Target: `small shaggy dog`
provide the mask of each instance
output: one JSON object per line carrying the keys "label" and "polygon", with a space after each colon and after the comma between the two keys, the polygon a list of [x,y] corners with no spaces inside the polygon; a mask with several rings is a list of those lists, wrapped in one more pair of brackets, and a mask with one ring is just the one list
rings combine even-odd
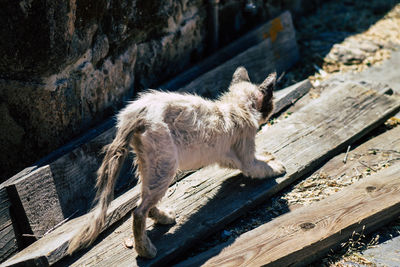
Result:
{"label": "small shaggy dog", "polygon": [[148,259],[156,256],[157,250],[146,234],[146,217],[152,218],[156,223],[171,224],[175,222],[174,212],[159,209],[156,205],[166,192],[178,170],[190,170],[216,163],[223,167],[241,170],[244,175],[255,178],[265,178],[279,176],[285,173],[285,167],[272,157],[262,159],[255,156],[255,135],[260,125],[266,122],[273,109],[273,92],[276,81],[276,73],[270,74],[261,85],[251,84],[246,68],[240,67],[234,73],[229,90],[214,102],[195,95],[151,91],[143,94],[118,114],[117,133],[112,143],[105,147],[106,154],[98,171],[96,205],[92,218],[88,223],[73,239],[69,245],[68,251],[70,254],[77,249],[91,244],[99,234],[104,224],[108,207],[113,198],[114,185],[130,147],[136,152],[137,174],[141,181],[141,200],[133,214],[133,227],[135,246],[137,254]]}

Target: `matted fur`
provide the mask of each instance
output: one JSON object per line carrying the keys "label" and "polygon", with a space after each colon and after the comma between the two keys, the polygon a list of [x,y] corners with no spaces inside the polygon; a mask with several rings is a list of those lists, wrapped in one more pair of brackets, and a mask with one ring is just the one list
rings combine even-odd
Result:
{"label": "matted fur", "polygon": [[105,222],[107,208],[112,200],[115,182],[130,147],[136,152],[137,175],[141,180],[141,201],[133,213],[133,228],[136,250],[141,257],[154,258],[157,250],[147,236],[145,229],[146,216],[154,219],[157,223],[166,224],[175,223],[174,213],[158,209],[156,205],[166,192],[177,171],[195,169],[216,163],[223,167],[239,169],[247,176],[255,178],[264,178],[282,175],[285,171],[284,165],[272,158],[255,157],[255,136],[259,126],[267,120],[273,109],[272,95],[276,80],[276,73],[270,74],[264,82],[258,86],[250,82],[247,72],[242,66],[235,71],[228,91],[214,102],[195,95],[161,92],[152,90],[141,95],[118,114],[117,133],[112,143],[105,148],[106,154],[98,172],[96,200],[97,204],[88,223],[73,239],[69,245],[68,251],[70,254],[79,248],[90,245],[99,234]]}

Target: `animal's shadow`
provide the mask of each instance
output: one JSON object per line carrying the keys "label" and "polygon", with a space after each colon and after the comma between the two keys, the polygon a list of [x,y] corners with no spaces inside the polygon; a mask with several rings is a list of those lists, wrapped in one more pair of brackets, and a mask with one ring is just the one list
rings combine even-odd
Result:
{"label": "animal's shadow", "polygon": [[[176,192],[180,191],[180,186],[193,180],[197,181],[184,192],[176,198],[173,193],[168,196],[167,205],[175,209],[177,216],[177,223],[173,225],[153,225],[147,232],[158,251],[156,258],[149,260],[137,256],[132,248],[131,261],[139,266],[152,266],[163,265],[167,263],[177,263],[186,256],[186,252],[208,236],[219,231],[229,223],[247,212],[253,207],[274,195],[278,191],[282,189],[283,185],[277,183],[275,178],[265,179],[254,179],[246,177],[240,173],[235,175],[235,171],[227,171],[225,176],[218,179],[209,179],[213,172],[200,172],[193,173],[174,185]],[[127,223],[132,224],[131,211],[119,221],[114,224],[99,236],[93,245],[61,260],[55,266],[65,266],[73,263],[100,243],[123,224]],[[228,241],[213,249],[210,257],[217,254],[236,239],[232,236]],[[131,236],[132,231],[126,232],[125,237]],[[211,170],[215,170],[215,167],[211,166]]]}
{"label": "animal's shadow", "polygon": [[[229,178],[218,185],[211,182],[207,184],[196,194],[191,195],[183,201],[177,201],[177,225],[168,226],[163,226],[155,225],[152,229],[148,231],[148,235],[158,250],[157,257],[152,260],[148,260],[137,257],[136,259],[139,266],[151,266],[169,262],[175,262],[181,258],[182,254],[190,248],[196,245],[199,241],[220,230],[227,224],[245,213],[251,208],[269,198],[278,190],[279,185],[275,179],[251,179],[240,174]],[[226,242],[212,250],[210,257],[217,254],[226,246],[233,242],[233,237]],[[195,207],[198,202],[199,206]],[[185,179],[190,179],[190,176]]]}

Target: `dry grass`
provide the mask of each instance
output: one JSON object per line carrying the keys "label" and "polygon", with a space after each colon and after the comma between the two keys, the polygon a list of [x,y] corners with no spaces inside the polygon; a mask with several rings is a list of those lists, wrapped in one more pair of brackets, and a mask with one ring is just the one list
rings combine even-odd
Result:
{"label": "dry grass", "polygon": [[295,185],[288,191],[280,197],[285,200],[288,206],[303,206],[323,199],[345,187],[351,185],[355,182],[383,169],[388,167],[395,162],[400,160],[400,151],[392,150],[383,150],[372,148],[365,153],[360,154],[353,152],[350,153],[348,157],[348,161],[355,161],[357,162],[352,169],[342,173],[339,175],[330,175],[323,171],[318,172]]}
{"label": "dry grass", "polygon": [[376,247],[382,240],[386,240],[400,235],[400,218],[399,218],[390,224],[383,228],[378,232],[368,235],[364,235],[364,230],[360,233],[353,233],[352,237],[346,242],[341,245],[341,249],[337,251],[331,253],[325,258],[318,262],[313,265],[315,266],[328,266],[333,267],[356,266],[362,265],[363,266],[377,266],[376,264],[370,261],[365,257],[363,256],[362,251],[367,249]]}

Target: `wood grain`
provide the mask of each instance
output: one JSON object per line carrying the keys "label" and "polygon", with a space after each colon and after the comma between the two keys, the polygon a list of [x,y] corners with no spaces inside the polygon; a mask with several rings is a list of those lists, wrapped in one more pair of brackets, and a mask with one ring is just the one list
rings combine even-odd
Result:
{"label": "wood grain", "polygon": [[16,253],[18,248],[15,234],[9,210],[11,205],[5,188],[0,188],[0,263],[2,262],[10,256]]}
{"label": "wood grain", "polygon": [[0,263],[4,261],[11,256],[17,252],[18,248],[17,241],[15,237],[15,233],[12,224],[9,224],[0,230]]}
{"label": "wood grain", "polygon": [[101,157],[99,152],[104,145],[112,141],[114,130],[113,128],[52,162],[34,170],[15,180],[11,181],[7,181],[4,187],[13,193],[12,201],[14,206],[19,208],[14,209],[16,217],[20,218],[22,234],[32,234],[38,239],[60,222],[75,213],[83,213],[87,211],[94,196],[95,173],[101,161]]}
{"label": "wood grain", "polygon": [[[373,230],[392,219],[400,214],[400,164],[397,164],[362,180],[317,203],[299,209],[281,216],[272,221],[242,235],[218,255],[208,260],[203,266],[303,266],[318,258],[322,254],[327,252],[333,247],[349,239],[354,231],[359,232],[365,227],[364,233]],[[183,266],[188,263],[193,264],[193,262],[186,262]]]}
{"label": "wood grain", "polygon": [[137,258],[134,250],[127,249],[122,245],[122,240],[131,235],[131,220],[126,218],[115,228],[94,245],[90,250],[74,257],[63,260],[62,263],[74,266],[91,265],[89,266],[160,265],[165,264],[187,249],[194,245],[196,241],[220,229],[244,212],[250,207],[259,203],[293,182],[345,148],[349,143],[353,142],[381,123],[400,109],[400,101],[398,97],[384,95],[355,84],[347,84],[328,92],[291,116],[284,122],[263,129],[257,137],[257,146],[260,152],[267,151],[273,152],[286,166],[288,172],[284,177],[268,180],[254,180],[241,176],[239,171],[223,169],[214,166],[203,169],[189,176],[170,189],[168,195],[163,204],[174,208],[177,213],[177,224],[171,227],[154,226],[150,223],[148,229],[150,237],[158,248],[157,259],[145,261]]}
{"label": "wood grain", "polygon": [[7,192],[5,188],[0,188],[0,229],[1,229],[8,225],[10,221],[9,212],[10,203]]}
{"label": "wood grain", "polygon": [[392,162],[400,161],[400,127],[397,127],[369,140],[355,148],[350,150],[348,154],[346,163],[342,162],[345,156],[344,152],[335,157],[318,170],[315,173],[324,173],[332,177],[346,176],[351,177],[359,176],[364,173],[365,177],[366,170],[370,169],[369,173],[374,173],[379,171],[379,166],[383,163],[389,164]]}

